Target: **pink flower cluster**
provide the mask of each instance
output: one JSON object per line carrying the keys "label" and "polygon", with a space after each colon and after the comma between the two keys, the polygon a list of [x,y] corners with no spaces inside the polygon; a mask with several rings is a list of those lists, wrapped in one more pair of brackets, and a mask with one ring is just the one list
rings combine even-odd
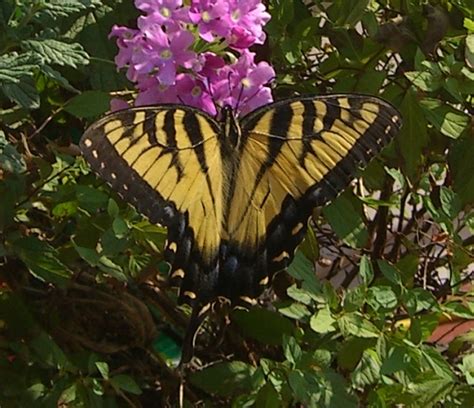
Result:
{"label": "pink flower cluster", "polygon": [[[190,6],[183,6],[182,0],[135,0],[135,6],[145,14],[138,18],[137,29],[114,26],[110,35],[117,38],[119,52],[115,59],[118,68],[127,68],[127,78],[135,83],[139,92],[135,102],[136,106],[150,105],[162,103],[182,103],[202,109],[212,115],[217,115],[219,107],[227,105],[237,109],[241,115],[273,100],[268,83],[276,76],[273,68],[266,62],[255,63],[253,54],[248,48],[254,44],[262,44],[265,39],[263,27],[270,18],[260,0],[192,0]],[[111,106],[116,109],[125,107],[125,102],[115,100]]]}

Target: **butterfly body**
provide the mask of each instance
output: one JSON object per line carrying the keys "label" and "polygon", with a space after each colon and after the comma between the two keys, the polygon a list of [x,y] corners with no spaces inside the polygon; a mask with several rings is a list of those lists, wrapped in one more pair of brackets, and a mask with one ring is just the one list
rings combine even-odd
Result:
{"label": "butterfly body", "polygon": [[81,147],[88,162],[121,196],[149,218],[151,222],[164,225],[169,229],[164,258],[171,264],[171,278],[180,285],[179,302],[205,305],[221,295],[235,302],[250,301],[260,294],[275,272],[285,268],[293,258],[294,251],[306,234],[308,220],[314,207],[323,205],[335,197],[349,184],[359,166],[363,166],[391,140],[401,126],[399,114],[392,106],[377,98],[357,95],[301,96],[270,104],[237,119],[231,107],[223,107],[219,122],[200,110],[181,105],[160,105],[153,107],[141,107],[115,112],[94,123],[86,132],[81,142]]}

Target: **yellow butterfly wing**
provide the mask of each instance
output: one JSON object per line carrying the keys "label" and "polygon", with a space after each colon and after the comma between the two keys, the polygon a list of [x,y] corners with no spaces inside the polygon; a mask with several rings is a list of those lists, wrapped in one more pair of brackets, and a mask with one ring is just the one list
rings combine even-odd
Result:
{"label": "yellow butterfly wing", "polygon": [[115,112],[95,122],[85,133],[81,141],[81,148],[86,159],[94,170],[124,199],[133,205],[151,221],[168,227],[168,241],[165,254],[172,267],[172,277],[181,280],[186,274],[190,275],[181,289],[181,302],[186,295],[191,301],[196,297],[196,285],[205,284],[207,273],[214,268],[218,261],[223,215],[223,167],[218,136],[219,126],[215,120],[201,111],[181,105],[161,105],[157,107],[140,107]]}
{"label": "yellow butterfly wing", "polygon": [[305,235],[308,220],[314,207],[323,205],[338,195],[352,180],[358,167],[366,165],[397,133],[401,125],[399,113],[389,104],[377,98],[357,95],[332,95],[297,98],[274,103],[252,112],[242,119],[242,144],[240,148],[239,165],[235,172],[231,185],[229,209],[225,216],[226,242],[229,247],[228,256],[238,260],[238,278],[232,287],[226,287],[226,295],[231,298],[253,298],[259,295],[273,273],[286,267],[293,257],[294,251]]}

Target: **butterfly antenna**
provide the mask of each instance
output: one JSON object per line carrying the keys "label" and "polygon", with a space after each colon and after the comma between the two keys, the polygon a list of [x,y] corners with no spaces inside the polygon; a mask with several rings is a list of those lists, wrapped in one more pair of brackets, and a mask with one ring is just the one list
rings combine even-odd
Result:
{"label": "butterfly antenna", "polygon": [[242,83],[240,89],[236,104],[235,109],[235,110],[237,113],[242,99],[242,98],[244,86]]}

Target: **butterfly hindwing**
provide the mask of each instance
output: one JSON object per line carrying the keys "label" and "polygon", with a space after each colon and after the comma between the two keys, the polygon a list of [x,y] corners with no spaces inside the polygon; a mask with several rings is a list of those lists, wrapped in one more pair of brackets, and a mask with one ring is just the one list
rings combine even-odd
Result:
{"label": "butterfly hindwing", "polygon": [[240,148],[239,166],[234,176],[227,220],[227,226],[230,251],[236,253],[248,268],[249,289],[245,295],[254,296],[273,273],[286,267],[293,257],[294,250],[304,237],[308,220],[314,207],[323,205],[338,195],[353,179],[358,167],[363,166],[389,142],[397,132],[401,124],[398,112],[389,104],[377,98],[355,95],[332,95],[326,96],[296,98],[271,104],[252,112],[242,119],[242,144]]}
{"label": "butterfly hindwing", "polygon": [[[168,241],[166,249],[166,258],[171,263],[173,277],[181,280],[189,270],[192,275],[198,270],[205,270],[215,263],[219,250],[223,208],[222,185],[223,181],[222,164],[218,138],[219,126],[215,120],[202,112],[179,105],[164,105],[157,107],[141,107],[119,111],[106,116],[93,124],[86,132],[81,141],[81,146],[84,156],[94,170],[127,201],[133,205],[153,223],[161,224],[168,227]],[[187,295],[192,298],[194,289],[189,288]]]}

